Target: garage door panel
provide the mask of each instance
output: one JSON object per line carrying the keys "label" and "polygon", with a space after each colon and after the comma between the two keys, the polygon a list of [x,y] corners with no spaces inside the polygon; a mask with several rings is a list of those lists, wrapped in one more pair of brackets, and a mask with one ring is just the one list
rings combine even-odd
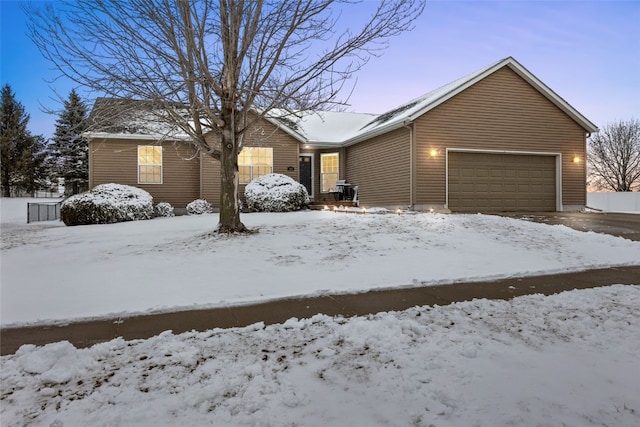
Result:
{"label": "garage door panel", "polygon": [[556,210],[556,185],[555,156],[454,152],[448,152],[449,168],[449,208],[454,211],[513,211],[517,210],[552,211]]}

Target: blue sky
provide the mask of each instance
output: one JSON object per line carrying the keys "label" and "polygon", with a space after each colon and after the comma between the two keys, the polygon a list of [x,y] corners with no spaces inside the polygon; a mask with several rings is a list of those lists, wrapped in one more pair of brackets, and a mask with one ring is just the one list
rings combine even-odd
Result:
{"label": "blue sky", "polygon": [[[512,56],[553,90],[598,126],[614,121],[640,117],[640,0],[628,1],[429,1],[423,15],[416,21],[414,30],[391,40],[388,48],[381,57],[372,59],[358,75],[348,111],[380,113],[503,58]],[[58,95],[66,98],[74,84],[64,79],[48,82],[58,75],[41,56],[26,34],[26,20],[17,1],[0,0],[1,31],[0,38],[0,83],[9,83],[31,117],[29,129],[34,133],[52,137],[56,116],[45,113],[43,109],[60,109]]]}

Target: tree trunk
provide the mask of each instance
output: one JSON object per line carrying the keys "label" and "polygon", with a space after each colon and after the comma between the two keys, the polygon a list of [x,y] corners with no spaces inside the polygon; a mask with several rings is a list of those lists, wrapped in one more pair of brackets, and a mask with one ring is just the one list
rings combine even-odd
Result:
{"label": "tree trunk", "polygon": [[218,228],[218,232],[223,233],[243,233],[249,231],[240,219],[239,180],[237,139],[233,129],[224,129],[222,133],[222,145],[220,161],[221,165],[221,185],[220,212]]}

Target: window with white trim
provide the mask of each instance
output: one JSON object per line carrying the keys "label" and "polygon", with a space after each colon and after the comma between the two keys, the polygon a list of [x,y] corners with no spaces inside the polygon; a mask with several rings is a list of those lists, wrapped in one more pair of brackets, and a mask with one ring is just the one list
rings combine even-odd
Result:
{"label": "window with white trim", "polygon": [[273,169],[273,148],[267,147],[244,147],[238,156],[239,180],[240,184],[247,184],[258,177],[272,173]]}
{"label": "window with white trim", "polygon": [[162,147],[154,145],[146,146],[140,145],[138,148],[138,184],[162,184]]}
{"label": "window with white trim", "polygon": [[321,192],[325,193],[333,191],[336,191],[336,185],[339,175],[339,153],[325,153],[321,154],[321,172],[320,176],[321,182]]}

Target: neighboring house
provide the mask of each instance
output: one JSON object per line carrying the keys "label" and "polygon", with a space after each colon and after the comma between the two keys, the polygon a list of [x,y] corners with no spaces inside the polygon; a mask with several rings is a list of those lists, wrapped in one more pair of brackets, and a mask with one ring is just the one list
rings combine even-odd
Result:
{"label": "neighboring house", "polygon": [[[241,189],[254,178],[267,173],[282,173],[290,176],[307,186],[312,200],[320,203],[333,200],[339,179],[358,187],[359,206],[443,210],[467,212],[498,211],[556,211],[581,209],[586,205],[586,138],[598,128],[510,56],[381,115],[337,112],[318,112],[304,115],[296,122],[272,118],[263,120],[248,133],[239,161]],[[88,132],[90,152],[90,186],[110,182],[138,186],[150,192],[156,202],[166,201],[179,208],[197,198],[207,199],[214,206],[219,205],[220,191],[219,164],[209,156],[195,153],[183,135],[167,136],[167,132],[140,132],[133,126],[108,126],[97,132]],[[117,101],[101,99],[97,101],[92,114],[98,114],[103,106]]]}

